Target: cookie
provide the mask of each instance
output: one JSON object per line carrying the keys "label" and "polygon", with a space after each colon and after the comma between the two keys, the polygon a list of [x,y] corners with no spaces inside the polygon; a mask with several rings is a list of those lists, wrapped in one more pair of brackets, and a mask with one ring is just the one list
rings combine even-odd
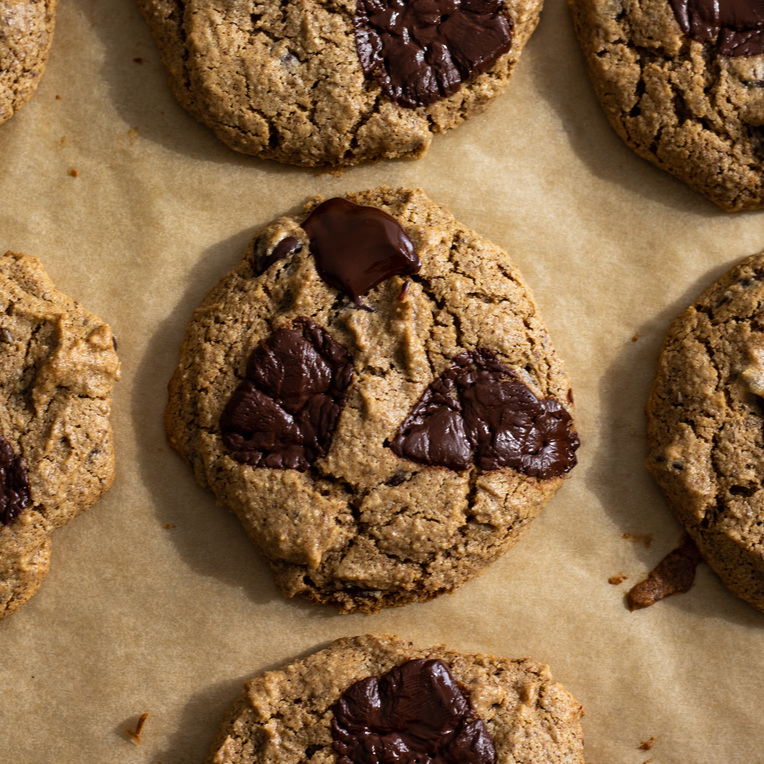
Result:
{"label": "cookie", "polygon": [[165,421],[169,442],[191,465],[198,481],[237,514],[269,563],[282,592],[352,611],[370,612],[452,591],[509,548],[560,486],[576,460],[577,436],[571,419],[572,395],[569,381],[523,278],[504,252],[460,224],[419,190],[381,188],[309,205],[302,216],[280,218],[257,233],[239,264],[213,289],[191,319],[172,381]]}
{"label": "cookie", "polygon": [[31,98],[42,75],[48,56],[53,37],[55,16],[58,0],[0,0],[0,123],[4,122]]}
{"label": "cookie", "polygon": [[758,209],[764,200],[764,153],[762,149],[764,117],[764,17],[755,4],[734,0],[616,0],[569,0],[582,49],[599,101],[616,131],[631,149],[664,170],[670,172],[726,210]]}
{"label": "cookie", "polygon": [[264,0],[254,5],[243,0],[190,0],[181,6],[171,0],[139,0],[139,5],[157,41],[175,98],[199,121],[209,126],[222,141],[238,152],[303,166],[340,166],[384,158],[419,157],[426,152],[433,134],[444,132],[483,110],[506,86],[524,45],[538,22],[542,0],[434,0],[411,2],[400,0],[343,0],[331,4],[310,0],[295,4]]}
{"label": "cookie", "polygon": [[205,764],[252,764],[302,761],[347,764],[375,764],[387,761],[478,764],[508,761],[529,764],[583,764],[582,706],[560,685],[552,681],[548,667],[529,660],[510,660],[482,654],[463,654],[442,646],[420,649],[395,637],[369,635],[335,640],[326,648],[302,660],[251,679],[220,728]]}
{"label": "cookie", "polygon": [[665,339],[647,409],[649,446],[647,466],[658,482],[669,503],[707,561],[731,591],[764,612],[764,400],[764,334],[761,318],[764,313],[764,254],[757,254],[742,261],[703,293],[672,324]]}
{"label": "cookie", "polygon": [[56,289],[37,258],[10,251],[0,258],[0,394],[2,401],[0,408],[0,618],[15,611],[34,594],[48,570],[51,551],[50,534],[92,504],[111,486],[115,470],[111,428],[109,421],[111,392],[120,370],[111,332],[107,324]]}

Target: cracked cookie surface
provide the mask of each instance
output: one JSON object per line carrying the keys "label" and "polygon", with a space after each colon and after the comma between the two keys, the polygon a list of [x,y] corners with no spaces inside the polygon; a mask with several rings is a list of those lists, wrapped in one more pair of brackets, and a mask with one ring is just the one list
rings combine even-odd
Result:
{"label": "cracked cookie surface", "polygon": [[[670,0],[569,0],[581,45],[598,98],[613,127],[630,148],[659,167],[671,173],[727,211],[757,209],[764,203],[764,54],[732,56],[723,55],[725,30],[711,25],[703,41],[693,39],[682,30]],[[698,25],[697,7],[700,2],[676,3],[680,19],[687,11]],[[757,32],[746,33],[750,39]]]}
{"label": "cracked cookie surface", "polygon": [[[304,0],[287,3],[264,0],[254,3],[241,0],[139,0],[139,5],[157,41],[175,98],[199,121],[209,126],[222,141],[237,151],[287,163],[308,166],[340,166],[386,158],[423,156],[434,134],[444,132],[483,110],[506,86],[522,50],[538,21],[542,0],[505,0],[496,3],[505,27],[511,31],[511,46],[494,60],[486,58],[486,68],[460,84],[456,80],[481,57],[472,50],[474,39],[491,37],[470,28],[466,43],[447,28],[443,36],[457,39],[453,60],[466,61],[458,76],[452,63],[444,67],[442,50],[419,52],[410,60],[429,63],[422,75],[430,92],[437,78],[446,80],[445,96],[412,108],[398,103],[382,87],[388,82],[373,73],[365,74],[356,45],[355,18],[363,9],[391,5],[390,13],[397,0],[371,1],[362,6],[355,0]],[[494,0],[463,0],[465,18],[480,18]],[[374,50],[363,59],[374,69],[384,57],[376,37],[368,45]],[[397,50],[389,56],[403,67],[402,53]],[[448,2],[445,12],[454,13],[461,3]],[[404,82],[411,84],[413,71],[402,72]],[[428,28],[420,35],[428,40],[433,36]],[[402,49],[410,52],[411,40]],[[428,6],[420,2],[406,6]]]}
{"label": "cracked cookie surface", "polygon": [[[302,216],[279,218],[255,236],[242,261],[213,289],[191,319],[172,381],[165,421],[170,443],[193,468],[197,480],[238,516],[269,563],[281,591],[351,611],[373,612],[387,606],[427,599],[458,587],[510,547],[560,486],[571,463],[542,478],[509,468],[481,469],[470,460],[457,470],[398,456],[390,446],[398,430],[434,381],[453,367],[455,357],[480,349],[514,380],[570,418],[572,398],[569,382],[524,280],[505,252],[460,224],[421,191],[383,188],[347,196],[351,202],[386,212],[403,228],[422,264],[416,274],[390,276],[368,291],[362,304],[320,278]],[[302,469],[267,469],[240,462],[224,443],[220,419],[232,399],[245,417],[258,406],[268,408],[267,424],[259,428],[256,447],[273,454],[272,435],[277,432],[292,438],[295,428],[286,411],[273,409],[274,382],[259,383],[259,392],[250,390],[255,373],[249,359],[267,355],[279,336],[320,367],[322,363],[304,337],[314,324],[350,355],[353,370],[330,446]],[[310,395],[321,400],[332,376],[326,370],[324,387],[309,389]],[[572,425],[567,425],[572,450],[578,445]]]}
{"label": "cracked cookie surface", "polygon": [[[442,661],[465,694],[478,718],[485,724],[495,749],[495,761],[522,764],[583,764],[582,706],[559,684],[553,681],[548,667],[529,660],[513,660],[480,654],[466,654],[438,646],[422,649],[395,637],[369,635],[339,639],[309,657],[252,679],[226,717],[211,748],[205,764],[276,764],[295,761],[326,762],[339,761],[331,744],[335,705],[352,684],[383,674],[410,661]],[[464,761],[464,758],[436,758],[436,761]],[[423,758],[407,759],[403,757],[394,761],[431,761]]]}
{"label": "cracked cookie surface", "polygon": [[666,336],[647,409],[649,446],[647,465],[661,487],[669,503],[707,561],[732,592],[764,612],[764,399],[764,253],[746,259],[717,281],[674,321]]}
{"label": "cracked cookie surface", "polygon": [[[0,472],[0,515],[0,618],[13,612],[33,595],[47,572],[51,553],[50,534],[92,504],[110,487],[115,470],[111,427],[109,421],[111,392],[120,370],[110,329],[99,318],[56,289],[36,258],[10,251],[0,258],[0,397],[0,433],[3,439]],[[19,493],[18,479],[10,479],[8,464],[26,473],[27,496],[22,509],[7,500]]]}
{"label": "cracked cookie surface", "polygon": [[42,75],[48,56],[53,37],[55,16],[58,0],[0,0],[0,124],[8,119],[31,98]]}

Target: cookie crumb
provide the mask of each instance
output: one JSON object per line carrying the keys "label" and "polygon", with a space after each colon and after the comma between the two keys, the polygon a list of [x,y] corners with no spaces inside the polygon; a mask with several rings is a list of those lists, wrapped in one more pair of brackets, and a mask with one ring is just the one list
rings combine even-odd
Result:
{"label": "cookie crumb", "polygon": [[626,595],[627,604],[630,611],[645,608],[664,598],[672,595],[689,591],[694,581],[696,568],[701,559],[698,549],[688,534],[684,534],[681,544],[662,559],[658,564],[648,575],[646,579],[633,587]]}
{"label": "cookie crumb", "polygon": [[640,337],[641,336],[639,332],[638,332],[634,334],[631,339],[632,342],[636,342]]}
{"label": "cookie crumb", "polygon": [[627,532],[622,535],[623,539],[644,544],[645,548],[650,548],[652,541],[653,535],[650,533],[635,533]]}
{"label": "cookie crumb", "polygon": [[618,585],[622,583],[629,577],[624,574],[620,573],[612,577],[608,578],[608,583],[612,585]]}
{"label": "cookie crumb", "polygon": [[57,100],[61,100],[61,96],[60,95],[56,95],[55,98]]}
{"label": "cookie crumb", "polygon": [[68,175],[75,178],[79,177],[79,172],[77,169],[73,168],[69,168],[67,172]]}
{"label": "cookie crumb", "polygon": [[639,750],[643,750],[647,751],[651,750],[655,743],[655,737],[651,736],[648,741],[643,741],[638,747]]}
{"label": "cookie crumb", "polygon": [[134,145],[138,137],[138,127],[136,126],[129,129],[126,133],[131,146]]}
{"label": "cookie crumb", "polygon": [[177,525],[168,523],[161,526],[165,529],[173,529],[177,527],[175,526]]}
{"label": "cookie crumb", "polygon": [[146,712],[141,714],[137,722],[135,730],[131,730],[125,727],[125,732],[130,738],[135,745],[140,745],[141,741],[141,735],[147,719],[150,713]]}

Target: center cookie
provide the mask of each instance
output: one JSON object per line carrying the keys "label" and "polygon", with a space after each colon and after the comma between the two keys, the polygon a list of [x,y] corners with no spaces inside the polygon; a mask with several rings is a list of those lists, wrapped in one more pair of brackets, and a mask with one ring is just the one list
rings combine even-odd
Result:
{"label": "center cookie", "polygon": [[342,0],[333,4],[310,0],[286,3],[269,0],[255,4],[241,0],[189,0],[180,6],[171,0],[138,0],[159,46],[175,97],[197,119],[210,127],[222,141],[237,151],[292,164],[311,166],[336,166],[386,158],[423,156],[433,136],[482,111],[506,86],[522,49],[538,22],[542,0]]}
{"label": "center cookie", "polygon": [[235,511],[268,561],[283,593],[337,606],[343,610],[368,612],[449,592],[473,576],[514,543],[574,466],[578,441],[571,418],[572,398],[569,382],[525,284],[505,253],[464,227],[419,191],[382,188],[312,206],[304,218],[280,218],[257,234],[239,265],[210,293],[190,322],[170,389],[166,423],[169,440],[221,502]]}

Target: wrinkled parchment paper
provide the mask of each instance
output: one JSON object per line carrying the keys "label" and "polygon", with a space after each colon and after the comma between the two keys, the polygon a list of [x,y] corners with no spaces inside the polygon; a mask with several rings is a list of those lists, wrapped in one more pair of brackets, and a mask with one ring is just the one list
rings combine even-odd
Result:
{"label": "wrinkled parchment paper", "polygon": [[[486,113],[435,141],[426,158],[351,169],[337,177],[237,156],[174,102],[149,31],[131,0],[61,0],[51,59],[34,99],[0,129],[0,246],[39,256],[57,285],[113,325],[124,370],[113,403],[119,473],[113,488],[98,504],[54,536],[52,568],[36,597],[0,625],[0,760],[17,764],[200,763],[216,727],[247,677],[312,652],[338,636],[370,632],[394,633],[423,645],[446,641],[452,648],[540,660],[585,706],[586,761],[592,764],[761,762],[764,758],[764,616],[730,594],[704,564],[691,591],[629,614],[622,595],[678,542],[682,532],[644,469],[644,407],[662,335],[673,316],[732,263],[764,247],[764,213],[725,214],[690,189],[630,153],[610,128],[594,99],[563,0],[549,0],[507,92]],[[382,184],[419,186],[466,223],[507,250],[527,277],[573,381],[582,446],[579,467],[512,552],[453,595],[371,616],[339,616],[332,610],[281,598],[237,520],[195,485],[191,472],[165,444],[161,418],[184,327],[195,305],[240,256],[253,230],[318,193],[328,196]],[[139,747],[124,732],[148,712]]]}

